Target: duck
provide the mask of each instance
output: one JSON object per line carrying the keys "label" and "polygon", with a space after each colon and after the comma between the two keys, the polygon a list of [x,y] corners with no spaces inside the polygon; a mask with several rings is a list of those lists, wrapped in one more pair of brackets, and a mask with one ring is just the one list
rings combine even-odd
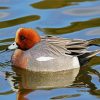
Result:
{"label": "duck", "polygon": [[20,68],[36,72],[54,72],[68,70],[78,68],[80,68],[81,65],[89,59],[96,55],[100,53],[100,50],[89,51],[88,48],[91,44],[92,39],[90,40],[78,39],[74,39],[64,38],[56,36],[40,36],[36,30],[31,28],[19,28],[16,32],[15,42],[8,46],[7,50],[11,50],[15,49],[15,50],[11,58],[12,67],[13,66],[19,68]]}

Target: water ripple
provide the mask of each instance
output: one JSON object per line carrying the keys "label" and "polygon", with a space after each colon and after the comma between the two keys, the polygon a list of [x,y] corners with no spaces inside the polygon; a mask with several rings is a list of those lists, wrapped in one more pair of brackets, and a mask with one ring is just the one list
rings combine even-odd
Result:
{"label": "water ripple", "polygon": [[0,10],[9,9],[9,7],[0,6]]}
{"label": "water ripple", "polygon": [[47,34],[56,34],[54,35],[58,34],[62,34],[67,33],[65,34],[74,32],[78,31],[89,28],[94,27],[99,27],[100,25],[100,18],[94,18],[96,19],[91,19],[87,21],[73,22],[72,22],[70,26],[68,26],[61,28],[44,28],[45,32],[47,32]]}
{"label": "water ripple", "polygon": [[100,6],[95,6],[97,7],[85,7],[87,8],[83,7],[85,8],[79,7],[81,8],[77,7],[79,8],[73,8],[69,10],[66,10],[62,13],[75,16],[90,16],[100,14]]}
{"label": "water ripple", "polygon": [[66,6],[75,5],[81,2],[91,1],[91,2],[96,0],[44,0],[46,1],[42,1],[35,3],[31,4],[32,7],[39,9],[50,9],[61,8]]}
{"label": "water ripple", "polygon": [[36,15],[32,15],[28,16],[25,16],[23,17],[10,20],[0,22],[0,28],[4,28],[13,26],[26,23],[40,19],[40,16]]}
{"label": "water ripple", "polygon": [[8,16],[10,14],[6,12],[0,12],[0,18],[3,18]]}

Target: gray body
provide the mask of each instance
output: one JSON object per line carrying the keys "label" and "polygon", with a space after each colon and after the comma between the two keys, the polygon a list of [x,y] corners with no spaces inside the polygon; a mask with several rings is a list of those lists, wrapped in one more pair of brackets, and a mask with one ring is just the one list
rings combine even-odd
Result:
{"label": "gray body", "polygon": [[13,56],[12,57],[12,62],[13,66],[15,66],[28,69],[34,71],[38,72],[41,71],[50,71],[54,72],[57,71],[68,70],[76,68],[79,68],[80,66],[80,65],[78,57],[79,56],[89,52],[90,51],[86,50],[89,43],[88,41],[84,40],[74,39],[76,40],[68,39],[61,38],[55,37],[48,37],[44,38],[44,36],[41,41],[42,42],[37,43],[35,46],[28,50],[24,51],[18,49],[15,51]]}

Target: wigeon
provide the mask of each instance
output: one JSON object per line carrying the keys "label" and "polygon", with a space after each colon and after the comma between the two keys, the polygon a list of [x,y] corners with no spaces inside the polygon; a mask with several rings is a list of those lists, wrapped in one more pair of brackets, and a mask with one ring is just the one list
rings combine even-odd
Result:
{"label": "wigeon", "polygon": [[46,36],[40,37],[38,33],[33,29],[29,28],[19,28],[16,33],[15,42],[8,47],[8,49],[16,49],[12,57],[11,61],[13,66],[22,68],[38,72],[43,71],[50,71],[54,72],[58,71],[74,69],[75,68],[79,68],[83,62],[84,62],[97,54],[99,54],[100,52],[100,50],[90,51],[87,50],[87,46],[88,48],[91,44],[89,43],[93,40],[74,39],[60,38],[61,37],[51,36]]}

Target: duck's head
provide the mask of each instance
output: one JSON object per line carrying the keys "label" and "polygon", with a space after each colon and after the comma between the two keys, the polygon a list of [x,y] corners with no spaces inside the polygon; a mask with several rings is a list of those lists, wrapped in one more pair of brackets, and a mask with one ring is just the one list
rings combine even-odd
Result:
{"label": "duck's head", "polygon": [[27,50],[33,47],[36,43],[40,42],[41,38],[40,40],[40,37],[36,31],[30,28],[19,28],[16,33],[15,42],[8,47],[9,50],[18,48],[22,50]]}

